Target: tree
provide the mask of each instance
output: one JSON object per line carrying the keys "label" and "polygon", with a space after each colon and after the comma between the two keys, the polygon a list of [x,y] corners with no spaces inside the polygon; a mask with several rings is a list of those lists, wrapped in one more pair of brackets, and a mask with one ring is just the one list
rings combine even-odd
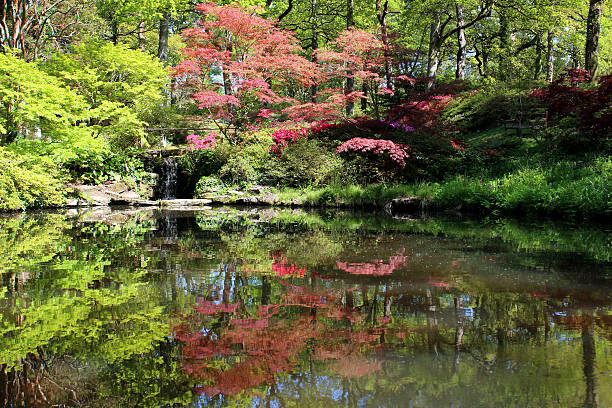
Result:
{"label": "tree", "polygon": [[589,9],[587,19],[586,35],[585,54],[585,68],[593,78],[596,77],[598,69],[598,55],[599,37],[601,25],[601,17],[603,4],[603,0],[589,0]]}
{"label": "tree", "polygon": [[19,59],[13,55],[0,53],[0,145],[11,143],[19,136],[36,128],[40,128],[45,136],[56,138],[61,140],[70,134],[73,123],[85,118],[85,102],[82,97],[62,84],[59,80],[37,69],[35,65]]}
{"label": "tree", "polygon": [[298,41],[291,33],[278,29],[274,23],[236,6],[218,6],[212,3],[197,5],[196,10],[207,16],[199,21],[198,27],[185,30],[183,36],[187,44],[184,54],[185,60],[173,69],[175,76],[183,78],[186,87],[191,87],[192,97],[227,137],[227,132],[218,119],[233,119],[234,115],[231,108],[269,109],[274,105],[292,104],[295,99],[287,95],[295,92],[295,88],[315,86],[321,75],[316,64],[299,55],[300,49]]}
{"label": "tree", "polygon": [[[475,4],[468,2],[461,6],[460,13],[455,3],[424,3],[414,8],[413,13],[426,13],[430,16],[428,49],[427,54],[427,76],[429,79],[427,85],[428,89],[431,89],[435,83],[442,56],[442,47],[449,38],[454,35],[461,35],[462,31],[473,26],[490,15],[493,4],[491,1],[487,0],[480,4]],[[464,23],[457,23],[454,28],[449,28],[451,22],[455,19],[460,19]],[[462,60],[460,58],[457,63],[460,64]]]}
{"label": "tree", "polygon": [[[352,81],[359,80],[364,84],[374,105],[375,115],[379,115],[378,96],[384,93],[393,93],[388,87],[389,83],[386,79],[386,71],[379,73],[387,60],[388,53],[382,40],[367,31],[351,28],[340,33],[337,39],[317,53],[319,61],[327,72],[330,79],[345,78]],[[347,107],[356,100],[369,97],[363,92],[348,92],[348,88],[342,95],[329,88],[328,92],[329,98],[325,103],[332,111],[336,105],[339,110]],[[341,112],[337,111],[337,116],[341,116]]]}
{"label": "tree", "polygon": [[121,44],[117,46],[99,41],[90,41],[73,47],[71,54],[58,54],[47,61],[43,66],[45,71],[60,79],[62,83],[75,90],[84,97],[88,107],[88,123],[104,135],[116,148],[146,144],[143,128],[154,113],[155,109],[162,101],[162,91],[168,80],[168,74],[161,64],[152,57],[137,50],[132,50]]}
{"label": "tree", "polygon": [[81,11],[88,7],[88,2],[84,0],[1,0],[0,4],[0,52],[4,52],[7,48],[21,51],[20,56],[25,59],[32,59],[36,60],[42,48],[49,42],[53,42],[57,45],[68,43],[79,31],[81,17]]}

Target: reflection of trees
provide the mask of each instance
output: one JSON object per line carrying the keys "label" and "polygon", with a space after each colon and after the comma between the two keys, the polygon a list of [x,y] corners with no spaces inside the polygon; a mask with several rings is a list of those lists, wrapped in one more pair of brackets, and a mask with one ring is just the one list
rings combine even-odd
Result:
{"label": "reflection of trees", "polygon": [[[53,242],[40,243],[53,257],[40,264],[32,264],[29,268],[32,277],[17,287],[13,285],[0,301],[0,361],[3,365],[0,380],[8,389],[21,391],[5,392],[4,397],[9,405],[23,403],[33,406],[69,401],[79,404],[92,393],[88,381],[75,373],[96,372],[106,364],[128,359],[132,356],[152,350],[154,342],[163,338],[167,332],[160,293],[144,282],[146,259],[140,245],[147,227],[143,224],[114,227],[103,224],[87,224]],[[89,361],[101,361],[103,365],[95,370],[91,369]],[[8,276],[21,267],[13,264]],[[55,224],[47,225],[53,232]]]}
{"label": "reflection of trees", "polygon": [[[416,286],[403,282],[345,287],[341,284],[318,286],[312,278],[310,286],[278,281],[266,276],[246,282],[232,275],[230,285],[236,293],[221,298],[202,301],[175,329],[184,347],[185,369],[201,383],[197,390],[211,398],[215,395],[242,395],[256,390],[262,404],[275,402],[282,405],[294,400],[294,394],[309,395],[311,388],[338,379],[335,386],[347,395],[344,401],[357,401],[370,392],[372,405],[387,405],[397,396],[400,405],[401,395],[420,395],[428,401],[427,405],[445,405],[462,400],[468,405],[505,405],[514,397],[516,406],[531,406],[535,400],[548,407],[557,399],[575,401],[577,395],[586,395],[577,389],[581,376],[576,367],[576,344],[564,346],[558,339],[568,335],[564,325],[550,325],[555,316],[573,314],[566,301],[517,293],[490,292],[482,288],[469,294],[456,287],[451,289],[435,286],[423,287],[424,280],[418,278]],[[387,350],[406,355],[411,362],[384,361],[371,355]],[[482,389],[467,391],[457,387],[461,384],[482,384]],[[258,285],[259,290],[245,291],[240,285]],[[584,355],[588,356],[590,342],[583,342]],[[324,390],[321,396],[311,398],[319,403],[325,401]],[[542,368],[550,373],[544,377],[536,373]],[[584,360],[585,370],[593,368]],[[504,393],[497,391],[503,382]],[[376,387],[367,384],[375,380]]]}
{"label": "reflection of trees", "polygon": [[[0,398],[34,405],[45,401],[101,406],[103,396],[109,406],[181,406],[189,404],[193,388],[207,395],[197,397],[200,406],[250,405],[269,406],[406,406],[410,400],[417,406],[553,406],[556,401],[577,406],[604,406],[609,399],[608,380],[600,372],[610,367],[610,286],[585,276],[581,282],[560,263],[547,270],[532,256],[493,255],[483,246],[466,249],[459,240],[438,240],[428,235],[439,225],[441,235],[462,232],[431,219],[407,225],[371,225],[382,230],[424,227],[419,236],[320,226],[292,231],[290,224],[260,223],[255,227],[192,229],[187,219],[170,223],[171,229],[151,230],[151,224],[137,222],[112,226],[96,223],[74,226],[71,231],[60,217],[55,221],[18,221],[3,253],[10,261],[3,276],[4,293],[0,303],[0,357],[18,371],[6,366],[0,372]],[[339,268],[337,262],[351,268],[368,267],[374,274],[352,274]],[[21,226],[31,228],[41,247],[29,238]],[[41,262],[26,258],[27,251],[41,257]],[[375,273],[392,266],[393,273]],[[15,385],[25,392],[16,398]],[[10,254],[10,245],[22,249]],[[538,243],[522,250],[536,250]]]}
{"label": "reflection of trees", "polygon": [[[254,306],[249,299],[239,297],[241,280],[234,276],[234,294],[229,304],[221,299],[201,301],[191,314],[184,316],[181,323],[174,328],[175,335],[183,344],[183,354],[186,372],[202,381],[197,391],[213,397],[218,394],[238,394],[245,390],[263,385],[274,385],[279,375],[292,372],[295,368],[313,360],[335,360],[332,366],[340,373],[351,372],[352,376],[359,377],[380,369],[381,362],[372,361],[362,356],[364,349],[371,349],[380,343],[381,331],[373,327],[355,327],[348,323],[361,320],[354,309],[346,307],[338,293],[321,288],[285,284],[273,287],[277,293],[265,297],[266,303]],[[268,290],[265,277],[261,283],[263,293]],[[276,303],[267,303],[271,298],[277,299]]]}

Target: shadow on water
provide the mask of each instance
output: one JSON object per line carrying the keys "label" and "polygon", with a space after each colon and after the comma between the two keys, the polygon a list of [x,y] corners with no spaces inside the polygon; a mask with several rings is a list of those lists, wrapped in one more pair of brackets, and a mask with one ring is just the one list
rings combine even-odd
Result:
{"label": "shadow on water", "polygon": [[546,222],[528,225],[511,220],[483,221],[442,218],[403,220],[344,212],[309,212],[268,209],[219,209],[194,212],[160,212],[155,211],[91,212],[69,217],[54,212],[0,219],[1,283],[0,400],[4,406],[124,406],[128,407],[199,406],[402,407],[406,406],[603,407],[612,405],[612,269],[609,231]]}

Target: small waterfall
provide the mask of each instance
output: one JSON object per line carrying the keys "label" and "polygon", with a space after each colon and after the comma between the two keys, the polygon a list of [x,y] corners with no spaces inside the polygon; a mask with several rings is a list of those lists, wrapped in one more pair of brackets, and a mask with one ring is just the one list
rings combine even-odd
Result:
{"label": "small waterfall", "polygon": [[172,199],[176,198],[177,187],[177,183],[178,165],[175,159],[176,158],[168,157],[164,159],[164,166],[163,173],[164,179],[161,194],[163,199]]}

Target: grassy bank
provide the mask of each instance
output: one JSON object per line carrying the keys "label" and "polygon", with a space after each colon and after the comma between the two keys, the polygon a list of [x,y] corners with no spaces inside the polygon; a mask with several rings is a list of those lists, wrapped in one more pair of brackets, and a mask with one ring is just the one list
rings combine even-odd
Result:
{"label": "grassy bank", "polygon": [[307,205],[318,206],[333,206],[380,207],[390,200],[400,197],[415,197],[421,199],[426,207],[442,209],[455,209],[497,215],[538,215],[557,216],[569,218],[585,218],[608,217],[612,215],[612,158],[596,158],[589,162],[561,161],[548,165],[520,166],[500,177],[490,178],[482,178],[458,175],[443,182],[426,182],[397,185],[378,184],[363,186],[352,185],[344,186],[331,185],[320,189],[286,189],[279,192],[281,202],[291,202],[297,199]]}

